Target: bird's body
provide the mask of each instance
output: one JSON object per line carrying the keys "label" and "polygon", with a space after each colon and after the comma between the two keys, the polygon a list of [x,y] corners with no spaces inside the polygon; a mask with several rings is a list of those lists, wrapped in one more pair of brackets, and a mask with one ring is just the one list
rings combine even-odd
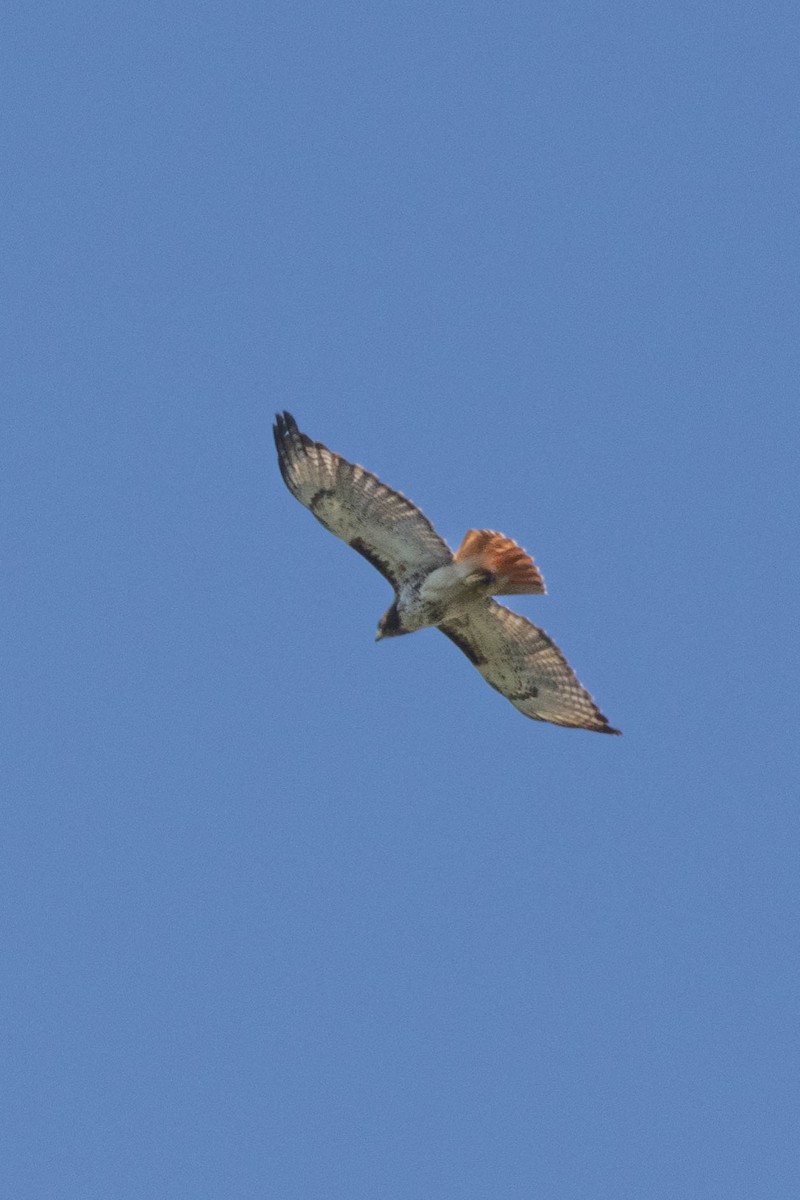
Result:
{"label": "bird's body", "polygon": [[512,540],[492,530],[469,530],[455,555],[416,506],[368,472],[301,434],[290,413],[277,416],[274,432],[281,472],[289,490],[329,529],[370,561],[392,584],[396,598],[379,622],[376,640],[408,634],[425,627],[437,627],[464,652],[488,682],[524,714],[537,720],[617,734],[578,681],[559,649],[541,629],[493,600],[493,595],[545,593],[544,582],[532,558]]}
{"label": "bird's body", "polygon": [[412,578],[400,587],[396,602],[389,611],[396,611],[398,619],[397,626],[391,633],[383,630],[379,623],[379,637],[408,633],[427,627],[440,625],[448,616],[456,616],[467,606],[473,604],[480,596],[489,597],[492,583],[478,576],[468,565],[453,561],[433,570],[419,579]]}

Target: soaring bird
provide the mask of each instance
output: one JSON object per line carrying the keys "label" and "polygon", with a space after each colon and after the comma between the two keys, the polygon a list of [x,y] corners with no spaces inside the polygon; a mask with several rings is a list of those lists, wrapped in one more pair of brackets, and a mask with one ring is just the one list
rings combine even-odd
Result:
{"label": "soaring bird", "polygon": [[280,470],[287,487],[324,527],[355,549],[385,576],[394,589],[394,601],[380,619],[375,640],[402,635],[430,626],[438,628],[468,657],[486,681],[528,718],[609,734],[618,734],[576,677],[560,650],[542,629],[494,600],[494,595],[545,594],[543,578],[531,557],[513,540],[492,530],[469,529],[455,554],[414,504],[357,464],[353,464],[300,431],[293,417],[286,411],[276,416],[274,432]]}

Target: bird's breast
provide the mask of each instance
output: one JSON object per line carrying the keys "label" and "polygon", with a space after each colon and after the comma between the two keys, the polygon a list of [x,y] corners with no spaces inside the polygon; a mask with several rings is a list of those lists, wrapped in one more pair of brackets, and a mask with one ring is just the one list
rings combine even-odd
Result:
{"label": "bird's breast", "polygon": [[398,600],[398,608],[404,628],[409,631],[441,623],[450,612],[461,607],[467,602],[476,598],[474,582],[467,579],[469,572],[465,565],[453,562],[438,568],[421,580],[415,581],[402,588]]}

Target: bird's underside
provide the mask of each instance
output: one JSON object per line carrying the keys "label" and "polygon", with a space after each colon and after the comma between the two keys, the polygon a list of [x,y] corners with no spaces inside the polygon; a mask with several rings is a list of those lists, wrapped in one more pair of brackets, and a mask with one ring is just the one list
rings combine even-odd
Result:
{"label": "bird's underside", "polygon": [[560,650],[542,630],[494,600],[493,595],[545,593],[543,580],[531,557],[509,538],[489,530],[469,530],[455,555],[416,506],[371,474],[302,434],[289,413],[277,415],[274,430],[280,470],[288,488],[327,529],[352,546],[385,576],[395,590],[395,600],[379,622],[377,639],[405,634],[430,625],[440,629],[470,660],[486,680],[527,717],[560,725],[617,735],[576,677]]}

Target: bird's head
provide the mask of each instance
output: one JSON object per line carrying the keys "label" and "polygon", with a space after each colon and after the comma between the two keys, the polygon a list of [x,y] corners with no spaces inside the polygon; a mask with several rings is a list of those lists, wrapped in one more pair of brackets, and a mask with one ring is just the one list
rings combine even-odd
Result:
{"label": "bird's head", "polygon": [[390,607],[381,617],[377,628],[375,641],[379,641],[385,638],[398,636],[408,631],[402,628],[396,601]]}

